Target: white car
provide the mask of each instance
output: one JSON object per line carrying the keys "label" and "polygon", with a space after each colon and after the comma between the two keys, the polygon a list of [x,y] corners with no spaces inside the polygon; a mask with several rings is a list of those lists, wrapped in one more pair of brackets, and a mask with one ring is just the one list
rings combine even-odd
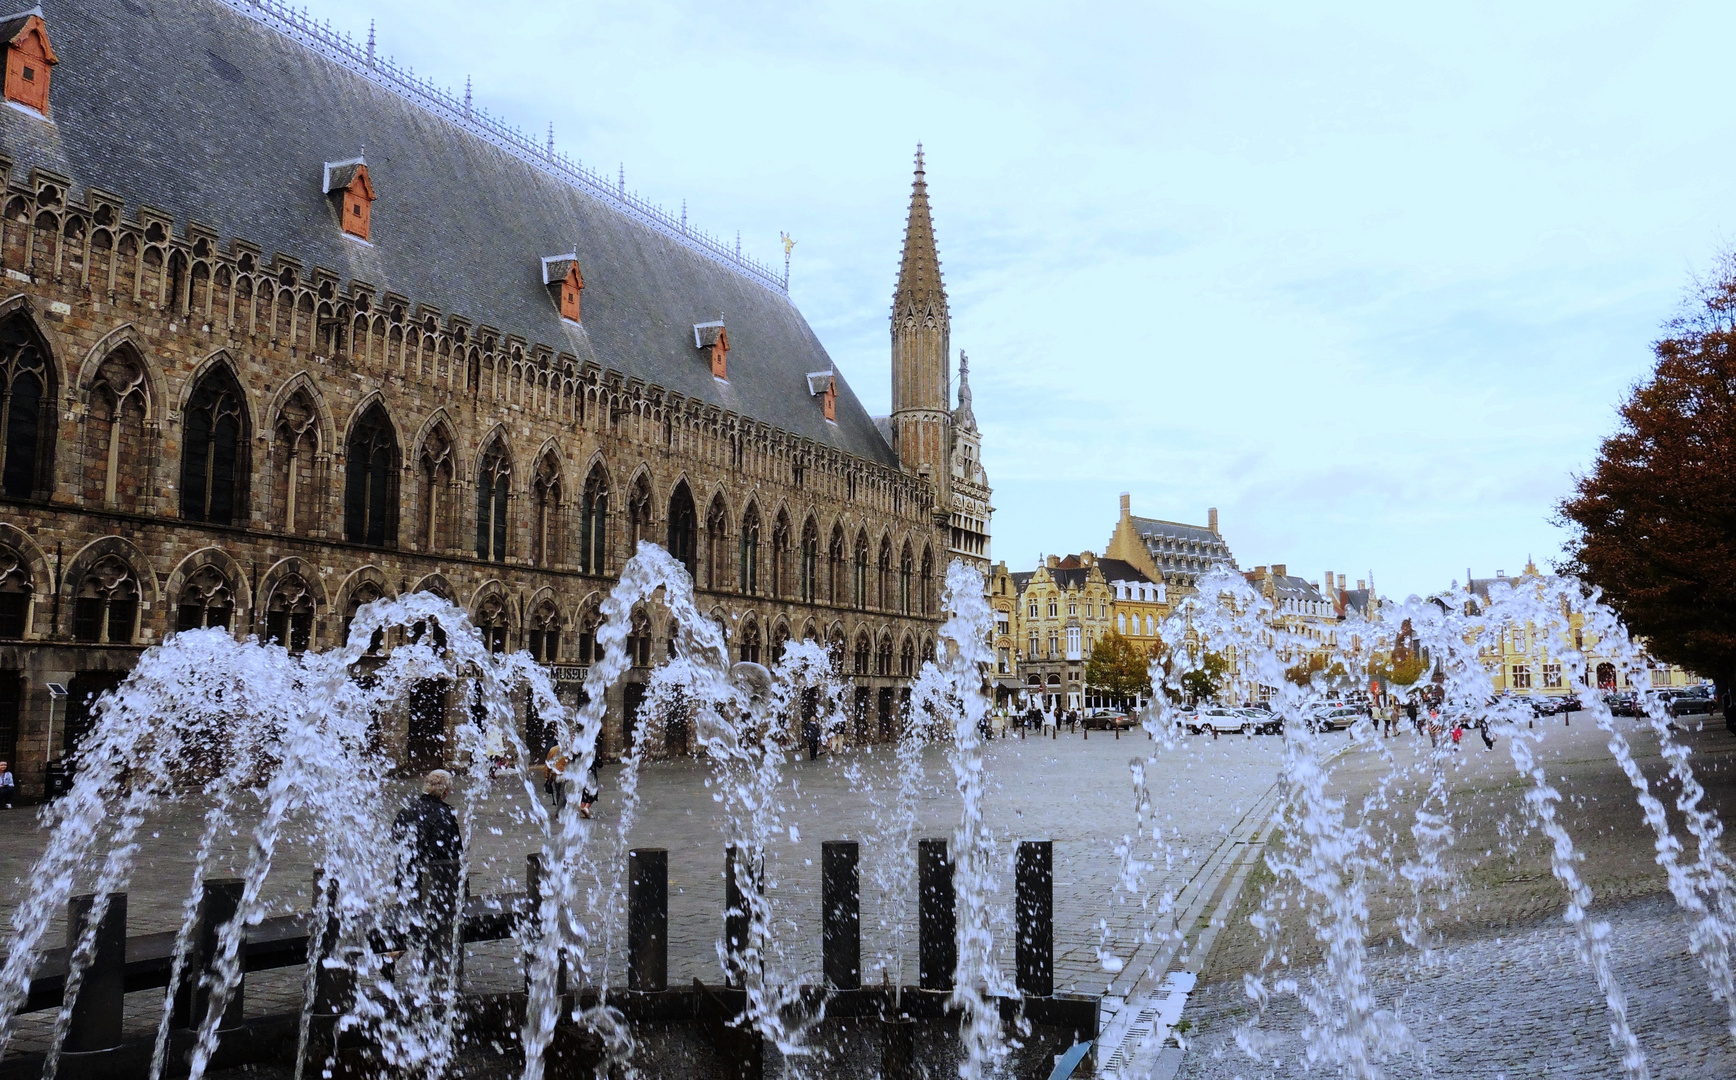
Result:
{"label": "white car", "polygon": [[1364,713],[1362,709],[1350,706],[1322,706],[1315,709],[1310,718],[1311,726],[1317,731],[1331,731],[1341,727],[1348,728]]}
{"label": "white car", "polygon": [[1255,729],[1255,722],[1241,711],[1223,708],[1210,707],[1200,709],[1186,719],[1185,724],[1187,731],[1191,734],[1197,734],[1209,730],[1214,734],[1233,733],[1252,734]]}

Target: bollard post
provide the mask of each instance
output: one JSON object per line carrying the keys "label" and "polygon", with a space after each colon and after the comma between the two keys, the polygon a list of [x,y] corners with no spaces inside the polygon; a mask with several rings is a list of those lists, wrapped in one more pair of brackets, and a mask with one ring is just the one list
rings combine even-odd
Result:
{"label": "bollard post", "polygon": [[[193,1008],[188,1019],[189,1027],[202,1028],[210,1005],[211,988],[216,985],[221,931],[237,916],[245,884],[244,878],[223,878],[204,880],[195,941],[194,987]],[[244,964],[243,971],[235,986],[218,1026],[220,1030],[238,1027],[243,1022],[245,977]]]}
{"label": "bollard post", "polygon": [[1025,996],[1048,997],[1053,995],[1053,885],[1052,840],[1028,840],[1019,842],[1016,859],[1016,987]]}
{"label": "bollard post", "polygon": [[841,990],[860,989],[859,844],[853,841],[822,842],[822,909],[823,921],[822,942],[824,978],[833,988]]}
{"label": "bollard post", "polygon": [[919,839],[918,846],[919,917],[919,987],[930,990],[951,990],[957,961],[956,932],[956,901],[953,880],[953,866],[948,857],[946,839]]}
{"label": "bollard post", "polygon": [[629,851],[628,882],[628,990],[645,992],[667,990],[668,889],[668,854],[666,849],[637,848]]}
{"label": "bollard post", "polygon": [[[111,893],[96,932],[94,953],[84,972],[75,1000],[70,1003],[70,1021],[63,1045],[63,1074],[71,1064],[82,1075],[78,1065],[94,1065],[102,1059],[94,1056],[117,1048],[122,1041],[125,981],[127,894]],[[71,953],[89,922],[97,899],[95,893],[72,897],[68,903],[67,948]]]}
{"label": "bollard post", "polygon": [[724,873],[726,897],[725,917],[726,985],[737,990],[746,986],[744,966],[751,936],[751,912],[738,879],[738,863],[741,869],[740,877],[745,879],[752,890],[764,892],[763,866],[756,854],[735,845],[727,847]]}
{"label": "bollard post", "polygon": [[[540,937],[546,928],[540,926],[542,902],[548,875],[546,862],[541,852],[529,854],[526,859],[526,883],[529,912],[527,918],[537,926],[535,937]],[[560,998],[567,993],[567,973],[564,953],[557,958],[555,994]],[[532,964],[527,954],[524,965],[527,989],[532,975]]]}

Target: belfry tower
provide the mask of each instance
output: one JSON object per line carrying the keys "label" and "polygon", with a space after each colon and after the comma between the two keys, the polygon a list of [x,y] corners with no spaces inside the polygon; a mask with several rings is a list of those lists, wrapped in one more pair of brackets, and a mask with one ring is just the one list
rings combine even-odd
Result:
{"label": "belfry tower", "polygon": [[980,461],[980,439],[967,380],[968,363],[961,352],[958,408],[953,409],[950,360],[950,316],[934,236],[921,150],[919,143],[902,259],[891,312],[892,440],[904,468],[930,479],[936,492],[935,516],[949,527],[949,556],[961,557],[987,571],[992,492]]}
{"label": "belfry tower", "polygon": [[945,508],[950,477],[951,419],[949,349],[950,318],[936,247],[924,174],[922,150],[919,143],[902,258],[891,313],[891,422],[894,446],[905,468],[933,479],[938,495],[937,510]]}

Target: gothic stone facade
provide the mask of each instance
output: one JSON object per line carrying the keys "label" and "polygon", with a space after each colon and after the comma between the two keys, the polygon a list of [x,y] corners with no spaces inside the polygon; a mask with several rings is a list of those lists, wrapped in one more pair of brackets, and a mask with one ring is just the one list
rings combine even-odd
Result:
{"label": "gothic stone facade", "polygon": [[[825,640],[856,685],[858,739],[890,735],[901,688],[934,646],[939,579],[948,544],[932,481],[901,469],[890,449],[851,434],[875,429],[840,378],[814,392],[780,384],[791,409],[759,420],[727,404],[767,375],[737,368],[735,389],[712,376],[730,346],[720,326],[672,370],[665,358],[609,349],[609,303],[564,336],[535,334],[570,313],[540,279],[522,284],[550,315],[519,328],[487,308],[512,308],[483,295],[418,296],[328,268],[327,251],[276,251],[156,207],[175,201],[143,187],[149,176],[78,175],[79,155],[41,151],[38,161],[0,160],[5,189],[0,245],[6,294],[0,302],[0,443],[0,748],[30,795],[88,723],[88,696],[117,683],[145,649],[183,627],[217,625],[298,648],[331,648],[360,604],[414,590],[431,590],[464,607],[496,649],[527,648],[570,681],[590,659],[598,602],[640,540],[665,544],[693,570],[703,608],[719,621],[739,659],[769,661],[789,638]],[[637,614],[629,686],[613,690],[606,748],[618,753],[648,666],[664,655],[672,628],[659,610]],[[406,755],[463,711],[449,701],[433,715],[389,720],[388,741]],[[198,10],[230,60],[246,69],[244,46],[224,37],[242,16],[213,4]],[[761,340],[808,333],[784,299],[758,325]],[[676,244],[663,245],[695,281],[733,273]],[[426,260],[467,258],[429,236],[397,237],[401,247]],[[44,119],[3,117],[7,146],[29,150]],[[95,33],[126,43],[125,11],[115,29],[88,18],[79,41],[86,64]],[[248,49],[298,55],[306,43],[248,32]],[[381,243],[387,185],[375,168],[374,245]],[[103,89],[73,83],[62,60],[49,98]],[[750,342],[757,331],[751,311],[728,332]],[[711,295],[682,300],[700,317],[719,306]],[[57,147],[80,119],[64,108]],[[800,355],[784,367],[820,366]]]}

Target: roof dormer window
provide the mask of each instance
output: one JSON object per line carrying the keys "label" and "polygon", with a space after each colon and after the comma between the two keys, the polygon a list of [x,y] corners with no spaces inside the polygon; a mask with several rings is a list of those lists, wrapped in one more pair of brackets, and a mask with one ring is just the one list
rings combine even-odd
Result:
{"label": "roof dormer window", "polygon": [[718,380],[727,381],[727,357],[729,346],[724,321],[719,321],[697,324],[693,326],[696,348],[709,351],[712,374]]}
{"label": "roof dormer window", "polygon": [[13,16],[0,23],[0,39],[5,49],[5,74],[4,91],[7,101],[47,116],[50,76],[51,69],[58,61],[47,35],[41,9],[36,7]]}
{"label": "roof dormer window", "polygon": [[584,284],[575,253],[556,256],[547,256],[542,259],[543,282],[555,295],[561,318],[576,323],[580,322],[580,299]]}
{"label": "roof dormer window", "polygon": [[835,422],[836,404],[836,382],[835,369],[822,372],[809,372],[807,378],[810,394],[821,399],[825,421]]}
{"label": "roof dormer window", "polygon": [[340,225],[343,233],[363,241],[369,241],[371,204],[376,198],[365,162],[359,157],[347,161],[325,164],[324,192],[337,203],[340,213]]}

